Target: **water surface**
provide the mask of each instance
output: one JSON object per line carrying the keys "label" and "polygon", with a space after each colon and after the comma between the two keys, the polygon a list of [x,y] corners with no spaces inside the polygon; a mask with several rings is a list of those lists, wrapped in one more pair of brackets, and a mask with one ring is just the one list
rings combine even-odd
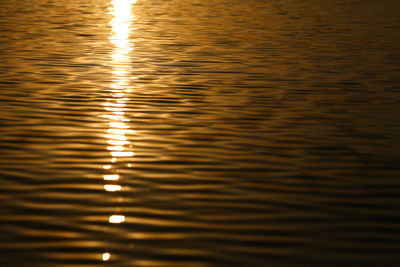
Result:
{"label": "water surface", "polygon": [[399,190],[400,164],[400,60],[398,46],[400,42],[400,4],[394,0],[369,1],[231,0],[68,0],[10,0],[0,2],[0,236],[1,266],[186,266],[398,266],[400,262]]}

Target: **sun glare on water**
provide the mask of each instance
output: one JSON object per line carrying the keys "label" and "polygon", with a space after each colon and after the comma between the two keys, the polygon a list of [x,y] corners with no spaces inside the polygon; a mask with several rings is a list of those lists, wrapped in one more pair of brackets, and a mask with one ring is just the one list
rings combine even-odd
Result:
{"label": "sun glare on water", "polygon": [[[104,173],[103,177],[104,183],[104,190],[111,194],[118,194],[123,188],[119,183],[121,178],[119,173],[120,163],[130,161],[134,154],[129,136],[133,134],[134,130],[131,127],[130,119],[126,117],[126,113],[130,108],[126,106],[130,101],[129,94],[132,90],[132,81],[136,78],[131,75],[132,66],[130,54],[133,50],[133,45],[131,35],[134,30],[132,24],[135,19],[132,10],[132,6],[137,0],[112,0],[110,3],[110,13],[111,17],[110,22],[111,31],[109,39],[110,43],[113,48],[110,60],[112,80],[108,91],[109,95],[103,104],[104,108],[104,112],[102,116],[108,123],[108,127],[104,136],[107,140],[107,150],[110,156],[110,162],[103,166]],[[110,215],[108,221],[111,224],[119,224],[125,222],[125,215]],[[102,254],[102,261],[108,261],[111,259],[111,254],[108,252]],[[129,162],[127,166],[132,166]]]}
{"label": "sun glare on water", "polygon": [[[134,30],[132,24],[135,18],[132,12],[132,6],[137,0],[112,0],[110,3],[110,12],[111,18],[110,23],[111,29],[110,42],[113,47],[113,51],[111,55],[112,79],[109,91],[110,95],[103,104],[104,108],[104,113],[102,117],[108,120],[109,126],[105,135],[108,144],[107,149],[111,157],[111,162],[102,168],[111,172],[104,175],[104,180],[119,180],[118,170],[114,168],[112,163],[116,163],[121,158],[133,157],[135,153],[131,150],[131,143],[127,137],[135,132],[131,128],[130,120],[124,114],[128,110],[127,105],[130,100],[128,93],[131,92],[131,83],[134,78],[130,73],[132,68],[130,54],[133,49],[133,45],[130,36]],[[106,190],[112,187],[106,185],[105,190],[114,192],[119,190]]]}

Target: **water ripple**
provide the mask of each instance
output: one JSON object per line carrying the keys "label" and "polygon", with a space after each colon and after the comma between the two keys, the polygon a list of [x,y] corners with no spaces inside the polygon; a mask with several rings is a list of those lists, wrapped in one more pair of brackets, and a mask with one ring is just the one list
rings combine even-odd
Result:
{"label": "water ripple", "polygon": [[62,1],[42,0],[0,2],[0,184],[0,266],[92,266],[100,264],[121,266],[399,266],[400,237],[398,209],[399,203],[399,79],[398,34],[400,5],[391,0],[362,2],[356,1],[239,1],[84,0]]}

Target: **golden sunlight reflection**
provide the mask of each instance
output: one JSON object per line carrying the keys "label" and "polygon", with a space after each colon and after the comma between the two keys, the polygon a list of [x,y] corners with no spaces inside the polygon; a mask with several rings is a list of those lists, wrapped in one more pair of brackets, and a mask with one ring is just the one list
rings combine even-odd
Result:
{"label": "golden sunlight reflection", "polygon": [[[108,128],[106,134],[104,135],[107,140],[107,150],[110,155],[110,162],[103,166],[104,173],[103,177],[104,183],[104,190],[108,192],[117,192],[122,190],[122,186],[118,184],[121,178],[120,175],[122,163],[128,168],[132,166],[129,162],[134,155],[129,136],[135,132],[131,128],[130,118],[126,117],[126,113],[130,109],[126,106],[130,102],[129,93],[132,91],[130,87],[134,78],[130,73],[132,68],[131,63],[130,54],[133,49],[133,44],[130,40],[130,35],[133,31],[132,24],[135,18],[131,11],[132,5],[137,0],[111,0],[110,5],[110,13],[111,17],[110,24],[111,28],[110,43],[114,48],[111,56],[112,78],[109,91],[109,97],[103,102],[104,112],[102,118],[106,119],[108,123]],[[119,224],[125,222],[125,215],[110,215],[108,221],[111,224]],[[102,254],[102,260],[106,261],[110,260],[111,254],[107,252]]]}
{"label": "golden sunlight reflection", "polygon": [[117,174],[107,174],[103,176],[104,178],[104,180],[110,180],[112,181],[119,180],[119,175]]}
{"label": "golden sunlight reflection", "polygon": [[134,152],[128,151],[130,152],[111,152],[110,154],[114,157],[130,157],[134,156]]}
{"label": "golden sunlight reflection", "polygon": [[121,186],[119,185],[115,185],[107,184],[109,185],[104,185],[104,189],[107,191],[112,192],[119,191],[121,190]]}
{"label": "golden sunlight reflection", "polygon": [[121,215],[113,215],[109,217],[109,223],[117,224],[121,223],[125,221],[125,216]]}
{"label": "golden sunlight reflection", "polygon": [[107,261],[111,258],[111,254],[107,252],[102,254],[102,259],[103,261]]}

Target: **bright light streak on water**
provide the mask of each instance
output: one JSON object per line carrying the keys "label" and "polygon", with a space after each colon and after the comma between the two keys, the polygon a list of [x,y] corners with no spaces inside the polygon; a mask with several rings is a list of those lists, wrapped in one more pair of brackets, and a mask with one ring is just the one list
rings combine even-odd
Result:
{"label": "bright light streak on water", "polygon": [[122,187],[119,185],[104,185],[104,189],[107,191],[111,192],[120,191]]}
{"label": "bright light streak on water", "polygon": [[121,215],[113,215],[109,217],[109,223],[115,224],[119,224],[125,222],[125,216]]}
{"label": "bright light streak on water", "polygon": [[112,145],[119,146],[121,146],[126,145],[131,143],[129,141],[115,140],[111,139],[106,142]]}
{"label": "bright light streak on water", "polygon": [[103,175],[104,180],[111,181],[109,180],[116,181],[114,180],[119,180],[119,175],[117,174],[111,174],[107,175]]}
{"label": "bright light streak on water", "polygon": [[128,152],[110,152],[110,154],[114,157],[118,158],[119,157],[130,157],[134,156],[134,152],[130,151]]}
{"label": "bright light streak on water", "polygon": [[[129,53],[133,50],[133,45],[129,40],[132,31],[131,24],[134,19],[134,17],[131,11],[132,5],[135,1],[123,0],[113,0],[111,10],[112,19],[110,23],[112,33],[110,37],[110,42],[115,47],[111,56],[112,60],[111,66],[112,68],[112,82],[109,90],[111,97],[106,98],[106,102],[103,103],[104,109],[106,113],[101,116],[109,120],[109,128],[104,136],[108,138],[107,143],[111,145],[106,148],[109,152],[111,159],[111,165],[106,165],[104,169],[112,170],[113,174],[107,174],[103,175],[104,181],[118,181],[122,177],[118,174],[119,170],[118,166],[113,167],[113,164],[117,164],[119,158],[124,157],[134,157],[134,152],[130,151],[126,151],[131,143],[128,135],[134,132],[129,124],[130,120],[124,116],[126,111],[130,111],[126,104],[130,100],[129,95],[131,78],[129,74],[131,69]],[[122,186],[118,184],[104,184],[104,190],[108,192],[116,192],[121,191]],[[109,223],[114,224],[118,224],[125,221],[125,215],[113,215],[109,217]],[[109,260],[111,254],[103,254],[103,261]],[[119,206],[116,206],[117,211]]]}

